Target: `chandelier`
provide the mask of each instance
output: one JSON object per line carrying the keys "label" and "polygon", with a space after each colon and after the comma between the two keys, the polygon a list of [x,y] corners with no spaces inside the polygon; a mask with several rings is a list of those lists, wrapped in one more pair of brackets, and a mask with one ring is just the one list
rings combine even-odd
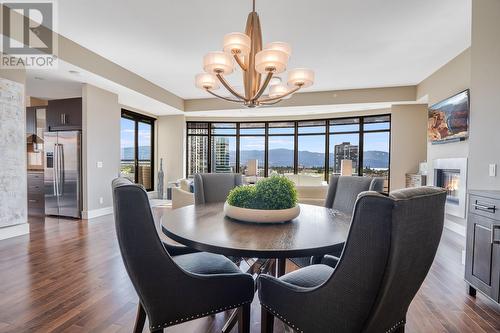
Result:
{"label": "chandelier", "polygon": [[[275,104],[289,97],[298,90],[312,85],[314,81],[314,73],[311,69],[301,68],[292,69],[288,73],[287,84],[270,84],[273,76],[285,72],[291,52],[290,44],[283,42],[275,42],[269,43],[262,49],[262,36],[259,17],[255,10],[255,0],[253,0],[253,8],[247,19],[245,33],[233,32],[224,36],[223,45],[223,51],[208,52],[203,59],[203,68],[205,72],[195,76],[195,86],[204,90],[214,96],[227,101],[238,103],[250,108]],[[243,73],[244,94],[237,91],[226,81],[225,77],[234,71],[235,63],[240,67]],[[220,88],[221,83],[234,97],[226,97],[213,92]],[[267,95],[263,95],[268,85],[269,90]]]}

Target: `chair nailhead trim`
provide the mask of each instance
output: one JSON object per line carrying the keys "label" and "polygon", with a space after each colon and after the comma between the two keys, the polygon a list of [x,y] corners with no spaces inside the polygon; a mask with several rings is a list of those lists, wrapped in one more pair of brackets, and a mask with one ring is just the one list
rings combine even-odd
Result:
{"label": "chair nailhead trim", "polygon": [[291,327],[296,331],[300,333],[303,333],[304,331],[300,329],[290,322],[284,317],[269,307],[261,303],[261,307],[262,306],[265,308],[275,316],[277,317]]}
{"label": "chair nailhead trim", "polygon": [[[277,317],[284,322],[290,326],[295,330],[300,333],[303,333],[304,331],[294,326],[295,325],[291,323],[284,317],[269,307],[261,303],[261,307],[262,306],[272,313],[273,315]],[[384,333],[390,333],[394,331],[394,330],[402,325],[405,325],[405,320],[401,320],[394,325],[388,330]]]}
{"label": "chair nailhead trim", "polygon": [[396,329],[402,325],[405,325],[405,320],[402,320],[398,322],[386,331],[386,333],[388,333],[392,332]]}
{"label": "chair nailhead trim", "polygon": [[216,310],[209,311],[205,313],[196,314],[189,317],[184,318],[175,320],[176,321],[171,321],[167,323],[161,324],[157,326],[150,326],[150,329],[157,329],[164,328],[169,326],[178,324],[198,318],[206,316],[210,314],[212,314],[239,307],[243,305],[251,303],[251,302],[247,301],[249,302],[245,302],[230,306],[222,307]]}

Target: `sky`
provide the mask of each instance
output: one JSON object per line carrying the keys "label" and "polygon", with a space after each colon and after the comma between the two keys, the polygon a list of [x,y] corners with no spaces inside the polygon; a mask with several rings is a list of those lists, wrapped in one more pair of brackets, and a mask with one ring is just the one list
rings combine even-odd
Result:
{"label": "sky", "polygon": [[[123,152],[123,148],[131,148],[135,146],[134,144],[135,140],[134,136],[135,128],[135,122],[132,120],[124,118],[121,118],[121,149]],[[139,122],[138,129],[138,143],[139,147],[150,146],[151,142],[151,125]],[[143,154],[138,156],[144,156]]]}

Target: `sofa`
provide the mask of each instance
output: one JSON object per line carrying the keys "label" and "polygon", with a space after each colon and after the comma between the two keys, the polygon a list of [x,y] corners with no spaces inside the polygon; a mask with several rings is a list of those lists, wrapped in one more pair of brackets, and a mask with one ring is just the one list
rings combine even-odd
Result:
{"label": "sofa", "polygon": [[179,187],[172,187],[172,209],[180,208],[189,205],[193,205],[195,200],[194,198],[194,194],[191,189],[191,181],[182,178],[179,182]]}
{"label": "sofa", "polygon": [[326,196],[328,189],[327,183],[324,179],[323,175],[307,174],[287,174],[286,177],[294,182],[297,190],[298,198],[299,203],[315,205],[324,206]]}

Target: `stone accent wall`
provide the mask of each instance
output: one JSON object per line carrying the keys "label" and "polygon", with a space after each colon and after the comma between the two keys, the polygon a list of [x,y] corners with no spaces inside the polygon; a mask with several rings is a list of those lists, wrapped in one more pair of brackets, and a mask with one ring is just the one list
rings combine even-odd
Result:
{"label": "stone accent wall", "polygon": [[26,158],[25,119],[24,98],[24,85],[7,79],[0,78],[0,228],[19,224],[27,222],[27,193]]}

